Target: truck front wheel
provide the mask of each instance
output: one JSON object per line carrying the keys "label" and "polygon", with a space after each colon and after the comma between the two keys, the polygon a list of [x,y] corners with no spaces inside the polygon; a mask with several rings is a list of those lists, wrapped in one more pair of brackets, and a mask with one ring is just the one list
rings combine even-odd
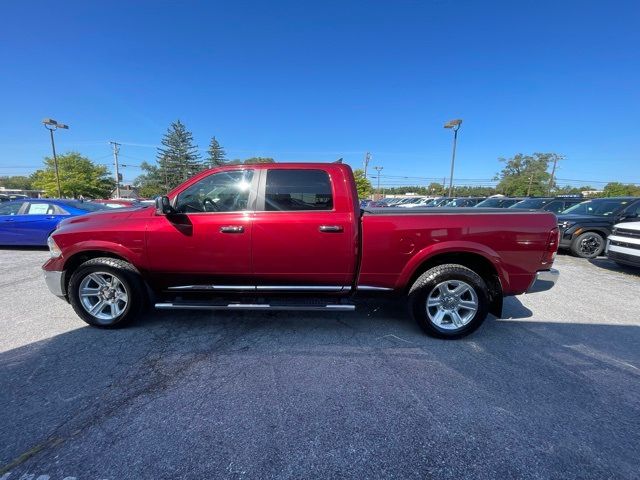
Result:
{"label": "truck front wheel", "polygon": [[89,260],[80,265],[70,278],[68,290],[69,300],[76,313],[87,323],[93,326],[104,328],[114,328],[123,326],[135,318],[140,312],[144,304],[144,290],[140,276],[136,269],[129,263],[119,259],[102,257]]}
{"label": "truck front wheel", "polygon": [[456,264],[444,264],[432,268],[421,275],[412,286],[409,293],[409,307],[413,316],[424,331],[431,336],[450,339],[465,336],[476,330],[488,316],[489,295],[486,283],[476,272],[464,266]]}

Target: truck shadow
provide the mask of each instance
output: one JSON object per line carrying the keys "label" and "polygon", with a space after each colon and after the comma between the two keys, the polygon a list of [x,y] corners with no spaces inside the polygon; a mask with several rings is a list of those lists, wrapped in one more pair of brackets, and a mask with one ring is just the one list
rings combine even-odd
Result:
{"label": "truck shadow", "polygon": [[[439,395],[438,401],[455,403],[471,394],[469,385],[484,385],[483,390],[497,388],[504,405],[533,404],[532,398],[556,398],[548,383],[558,381],[562,386],[604,394],[620,385],[640,395],[640,351],[640,327],[521,320],[533,316],[515,297],[505,301],[505,320],[490,318],[474,335],[451,342],[426,337],[406,312],[404,302],[365,303],[353,314],[315,313],[307,314],[247,312],[182,312],[160,311],[149,313],[129,328],[118,330],[102,330],[81,326],[77,329],[0,353],[0,422],[3,440],[0,445],[0,468],[51,438],[69,442],[77,432],[89,432],[126,411],[135,417],[137,409],[171,395],[181,398],[197,411],[184,417],[179,407],[172,413],[178,423],[185,421],[184,430],[199,410],[229,412],[241,404],[255,405],[282,402],[277,388],[305,390],[312,398],[323,384],[344,411],[356,408],[337,393],[360,391],[363,381],[373,399],[382,388],[383,382],[398,382],[398,400],[407,394],[400,389],[414,389],[420,394]],[[577,398],[563,398],[559,413],[588,408]],[[258,410],[250,410],[244,424],[260,424],[267,421]],[[599,384],[590,374],[593,370],[604,371],[617,381]],[[274,375],[287,385],[270,388]],[[303,403],[288,406],[302,417]],[[487,400],[474,395],[474,402]],[[45,450],[38,455],[55,455]],[[240,429],[233,422],[227,428]],[[215,394],[224,389],[226,396]]]}

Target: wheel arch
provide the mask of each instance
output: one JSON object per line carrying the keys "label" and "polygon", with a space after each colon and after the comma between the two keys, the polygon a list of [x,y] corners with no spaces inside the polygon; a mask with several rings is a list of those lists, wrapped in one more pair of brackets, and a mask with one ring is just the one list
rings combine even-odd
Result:
{"label": "wheel arch", "polygon": [[67,258],[64,264],[63,277],[63,285],[65,294],[67,294],[68,290],[69,281],[72,275],[77,269],[83,263],[94,258],[102,258],[100,257],[112,258],[125,261],[131,264],[130,260],[121,255],[115,253],[111,251],[95,249],[96,250],[84,250],[76,253]]}
{"label": "wheel arch", "polygon": [[421,275],[428,270],[437,266],[445,264],[457,264],[468,268],[480,275],[487,284],[490,295],[490,299],[489,312],[498,317],[502,316],[503,294],[502,278],[498,269],[494,263],[484,255],[478,252],[456,250],[441,252],[424,257],[408,277],[403,289],[405,293],[408,293],[410,288]]}

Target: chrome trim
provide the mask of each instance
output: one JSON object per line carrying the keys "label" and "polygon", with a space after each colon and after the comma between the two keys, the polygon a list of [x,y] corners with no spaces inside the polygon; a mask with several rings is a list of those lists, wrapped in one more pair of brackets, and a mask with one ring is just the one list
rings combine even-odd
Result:
{"label": "chrome trim", "polygon": [[333,291],[337,292],[350,287],[340,286],[310,286],[288,285],[266,285],[264,286],[258,286],[255,288],[259,291]]}
{"label": "chrome trim", "polygon": [[61,298],[65,298],[62,281],[63,271],[49,271],[43,270],[45,282],[49,290],[55,295]]}
{"label": "chrome trim", "polygon": [[355,311],[355,305],[344,304],[346,305],[330,304],[322,306],[298,305],[281,305],[259,304],[234,304],[220,305],[176,304],[167,302],[165,303],[156,303],[154,308],[161,309],[196,310],[260,310],[283,311]]}
{"label": "chrome trim", "polygon": [[546,291],[551,289],[556,283],[559,277],[559,271],[555,269],[549,269],[536,272],[535,277],[531,284],[525,293],[536,293]]}
{"label": "chrome trim", "polygon": [[202,285],[188,285],[180,286],[168,287],[168,290],[210,290],[233,291],[255,291],[256,287],[248,285],[208,285],[204,284]]}
{"label": "chrome trim", "polygon": [[356,286],[357,290],[368,291],[390,291],[394,290],[392,288],[384,287],[380,287],[364,285],[360,285]]}
{"label": "chrome trim", "polygon": [[186,290],[231,291],[315,291],[322,291],[339,292],[351,288],[348,286],[338,286],[290,285],[262,285],[258,286],[240,285],[204,285],[189,285],[168,287],[168,290]]}

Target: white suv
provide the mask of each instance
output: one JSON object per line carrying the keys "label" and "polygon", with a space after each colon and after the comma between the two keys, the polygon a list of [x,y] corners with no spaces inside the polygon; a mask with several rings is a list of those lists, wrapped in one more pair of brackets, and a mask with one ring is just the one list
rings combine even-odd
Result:
{"label": "white suv", "polygon": [[608,237],[606,249],[608,258],[619,264],[629,265],[637,267],[640,267],[640,222],[628,222],[615,225],[611,235]]}

